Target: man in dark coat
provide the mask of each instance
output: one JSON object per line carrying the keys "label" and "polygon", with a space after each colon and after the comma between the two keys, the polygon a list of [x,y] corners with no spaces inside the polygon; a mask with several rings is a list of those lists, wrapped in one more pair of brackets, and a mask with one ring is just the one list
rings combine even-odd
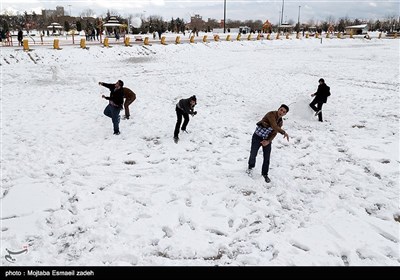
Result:
{"label": "man in dark coat", "polygon": [[22,42],[23,38],[23,31],[20,29],[18,32],[17,37],[19,44],[19,46],[22,46],[23,44]]}
{"label": "man in dark coat", "polygon": [[124,98],[123,85],[124,85],[123,81],[119,80],[114,84],[111,84],[107,83],[99,82],[99,85],[106,87],[110,90],[110,96],[108,97],[102,95],[102,98],[109,100],[109,104],[105,107],[104,114],[112,119],[114,131],[114,135],[119,135],[120,133],[119,129],[120,115],[119,115],[123,105]]}
{"label": "man in dark coat", "polygon": [[326,85],[324,79],[322,78],[320,79],[319,80],[319,85],[317,90],[318,91],[310,95],[315,98],[313,100],[309,105],[315,112],[315,116],[319,115],[318,116],[320,122],[323,122],[322,115],[322,109],[323,103],[326,103],[327,101],[328,96],[330,96],[330,87]]}
{"label": "man in dark coat", "polygon": [[174,132],[174,139],[175,143],[177,143],[179,139],[178,135],[182,120],[182,116],[183,116],[184,120],[183,124],[181,128],[182,131],[186,131],[186,128],[189,122],[189,114],[193,116],[197,114],[197,111],[194,111],[194,106],[197,104],[197,100],[195,95],[194,95],[189,98],[185,99],[181,99],[176,105],[176,108],[177,120]]}

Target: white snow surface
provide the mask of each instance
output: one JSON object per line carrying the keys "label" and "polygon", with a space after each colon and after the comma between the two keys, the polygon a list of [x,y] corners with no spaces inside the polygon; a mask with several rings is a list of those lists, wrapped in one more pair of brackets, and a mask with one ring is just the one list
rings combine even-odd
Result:
{"label": "white snow surface", "polygon": [[[70,266],[79,265],[114,266],[400,266],[399,155],[399,39],[329,39],[314,39],[243,41],[176,44],[104,48],[99,45],[84,49],[71,45],[57,51],[48,46],[32,46],[33,51],[25,52],[15,47],[1,48],[1,264],[5,266]],[[289,143],[279,133],[273,142],[269,176],[273,182],[266,184],[261,176],[262,152],[260,148],[253,178],[245,173],[255,124],[269,111],[277,110],[282,103],[288,104],[291,110],[284,118],[284,128],[290,136]],[[111,119],[102,114],[107,102],[101,95],[109,95],[109,90],[98,85],[99,81],[113,83],[120,78],[138,97],[131,107],[131,120],[120,120],[120,136],[113,135]],[[197,115],[189,119],[188,133],[180,133],[180,143],[173,143],[173,132],[176,120],[175,105],[182,98],[187,98],[197,95]],[[324,122],[320,123],[308,106],[322,76],[333,93],[323,108]],[[14,262],[5,259],[6,249],[15,252],[27,248],[25,253],[13,256]]]}

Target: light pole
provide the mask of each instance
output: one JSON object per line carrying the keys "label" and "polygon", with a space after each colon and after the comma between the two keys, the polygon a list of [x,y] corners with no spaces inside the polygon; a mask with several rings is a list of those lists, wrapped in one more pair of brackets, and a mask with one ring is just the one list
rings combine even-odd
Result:
{"label": "light pole", "polygon": [[282,5],[282,9],[281,22],[281,26],[283,22],[284,6],[284,0],[283,1]]}
{"label": "light pole", "polygon": [[71,11],[71,5],[68,5],[69,7],[70,12],[69,14],[70,18],[72,16]]}
{"label": "light pole", "polygon": [[223,23],[224,29],[224,34],[226,31],[226,0],[224,0],[224,25]]}
{"label": "light pole", "polygon": [[300,10],[301,6],[299,6],[298,19],[298,32],[300,32]]}

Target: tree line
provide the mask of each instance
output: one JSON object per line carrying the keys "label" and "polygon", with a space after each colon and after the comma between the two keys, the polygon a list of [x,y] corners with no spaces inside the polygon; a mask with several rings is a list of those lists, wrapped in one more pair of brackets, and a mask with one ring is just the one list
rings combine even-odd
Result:
{"label": "tree line", "polygon": [[[78,31],[92,29],[102,29],[101,24],[106,22],[112,16],[118,19],[124,29],[128,30],[128,21],[130,24],[135,17],[133,14],[124,17],[113,11],[109,11],[100,18],[93,17],[94,13],[92,10],[88,9],[81,13],[79,17],[63,16],[53,16],[46,18],[35,13],[29,14],[25,11],[23,14],[15,15],[8,13],[0,15],[0,28],[2,31],[25,30],[28,32],[33,29],[40,30],[47,30],[47,26],[53,22],[58,22],[67,32],[74,29]],[[309,20],[307,23],[295,23],[292,19],[287,22],[294,26],[294,30],[300,31],[303,30],[307,31],[311,27],[327,32],[330,27],[335,31],[344,33],[346,26],[363,24],[367,23],[370,31],[376,31],[389,32],[400,31],[400,25],[399,18],[393,15],[389,15],[382,19],[370,20],[352,19],[345,17],[336,20],[332,17],[328,17],[326,20],[320,21]],[[214,19],[209,19],[206,21],[198,20],[187,22],[182,18],[172,18],[169,20],[164,20],[162,16],[156,15],[151,15],[147,17],[141,17],[141,26],[136,28],[130,26],[129,30],[133,33],[174,32],[178,33],[193,30],[210,32],[215,28],[222,28],[221,23]],[[228,29],[243,26],[247,26],[254,32],[262,32],[264,22],[260,20],[247,20],[243,21],[237,20],[227,20],[224,26]],[[271,24],[269,32],[274,32],[278,31],[278,25]]]}

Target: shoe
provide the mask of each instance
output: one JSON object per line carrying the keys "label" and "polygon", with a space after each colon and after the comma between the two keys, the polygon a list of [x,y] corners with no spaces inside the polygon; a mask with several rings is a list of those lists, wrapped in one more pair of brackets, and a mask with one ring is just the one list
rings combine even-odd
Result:
{"label": "shoe", "polygon": [[321,111],[322,110],[318,110],[315,114],[315,116],[319,116],[318,115]]}
{"label": "shoe", "polygon": [[112,134],[116,135],[119,135],[120,133],[120,131],[115,132]]}
{"label": "shoe", "polygon": [[178,143],[179,139],[178,137],[174,137],[174,142],[177,143]]}
{"label": "shoe", "polygon": [[266,183],[270,183],[271,181],[269,177],[267,176],[269,175],[262,175],[264,178]]}
{"label": "shoe", "polygon": [[124,119],[126,120],[130,118],[129,116],[128,116],[124,116],[123,120]]}
{"label": "shoe", "polygon": [[182,133],[183,132],[189,133],[186,129],[181,129]]}
{"label": "shoe", "polygon": [[251,178],[253,174],[253,168],[248,168],[246,171],[247,175],[248,174]]}

